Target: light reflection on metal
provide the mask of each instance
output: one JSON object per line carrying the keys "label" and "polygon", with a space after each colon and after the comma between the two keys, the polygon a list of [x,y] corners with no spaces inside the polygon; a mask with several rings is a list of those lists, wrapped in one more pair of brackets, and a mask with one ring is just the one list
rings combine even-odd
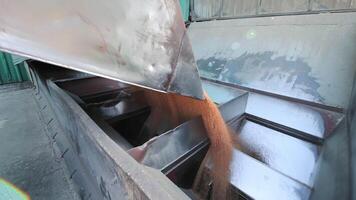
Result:
{"label": "light reflection on metal", "polygon": [[292,128],[310,135],[323,139],[330,135],[339,124],[345,116],[343,114],[325,110],[293,102],[288,101],[266,96],[253,93],[250,93],[246,109],[246,113],[280,124],[287,127]]}
{"label": "light reflection on metal", "polygon": [[[221,85],[207,81],[203,81],[203,87],[215,103],[222,105],[220,109],[224,108],[222,112],[223,116],[231,112],[231,116],[237,116],[237,113],[243,113],[263,119],[295,130],[307,137],[312,136],[316,139],[321,140],[329,136],[344,118],[344,114],[330,111],[298,103],[258,94],[251,92],[248,93],[248,97],[242,97],[245,91],[234,88]],[[232,100],[235,101],[246,102],[240,106],[225,108],[230,104],[226,103]],[[231,120],[233,118],[229,117],[227,121]],[[233,98],[239,97],[240,96],[239,100]]]}
{"label": "light reflection on metal", "polygon": [[128,152],[139,162],[148,166],[158,169],[163,169],[170,164],[181,157],[185,156],[189,153],[191,149],[208,143],[207,138],[205,134],[205,129],[200,118],[196,118],[181,125],[174,129],[154,138],[142,145],[129,150]]}
{"label": "light reflection on metal", "polygon": [[232,173],[231,178],[231,183],[242,191],[247,194],[254,199],[278,199],[301,200],[307,200],[311,192],[310,188],[272,169],[260,162],[239,151],[240,150],[234,150],[233,155],[233,159],[231,169]]}
{"label": "light reflection on metal", "polygon": [[51,0],[42,0],[34,2],[29,0],[21,1],[16,0],[12,1],[0,0],[0,49],[5,51],[68,68],[93,74],[131,84],[163,92],[170,92],[202,99],[203,93],[190,43],[186,33],[185,25],[182,18],[178,1],[172,0],[152,0],[148,1],[142,0],[137,1],[127,0],[111,0],[103,2],[93,1],[74,1],[67,0],[59,2]]}
{"label": "light reflection on metal", "polygon": [[311,187],[313,186],[313,174],[316,162],[319,156],[319,148],[318,146],[268,128],[244,119],[244,121],[239,130],[236,130],[240,142],[244,149],[246,149],[254,154],[255,159],[259,160],[274,169]]}
{"label": "light reflection on metal", "polygon": [[249,30],[246,34],[246,39],[254,39],[255,38],[257,34],[255,30],[251,29],[253,30]]}
{"label": "light reflection on metal", "polygon": [[212,79],[259,91],[285,96],[323,105],[339,108],[346,108],[351,92],[353,77],[356,71],[354,59],[356,55],[356,12],[344,13],[270,17],[228,20],[202,22],[192,23],[189,28],[188,33],[191,40],[200,75],[205,78]]}

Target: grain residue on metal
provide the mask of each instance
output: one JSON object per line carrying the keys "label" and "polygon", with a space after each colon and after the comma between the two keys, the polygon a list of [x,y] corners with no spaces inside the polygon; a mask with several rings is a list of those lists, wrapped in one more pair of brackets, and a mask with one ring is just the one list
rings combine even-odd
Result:
{"label": "grain residue on metal", "polygon": [[229,187],[230,167],[230,162],[232,158],[233,143],[229,128],[227,126],[220,113],[218,108],[205,92],[205,100],[197,100],[192,98],[171,94],[166,94],[147,91],[145,96],[152,108],[152,112],[160,112],[164,111],[170,113],[170,117],[172,125],[176,126],[194,117],[201,116],[211,144],[210,146],[209,153],[210,158],[213,164],[212,174],[213,180],[213,199],[226,199]]}

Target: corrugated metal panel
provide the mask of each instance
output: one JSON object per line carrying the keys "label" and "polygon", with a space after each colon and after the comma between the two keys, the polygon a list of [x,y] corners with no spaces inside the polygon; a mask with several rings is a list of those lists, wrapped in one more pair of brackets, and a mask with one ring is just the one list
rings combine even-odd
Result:
{"label": "corrugated metal panel", "polygon": [[259,2],[258,0],[225,0],[223,3],[223,7],[222,16],[225,17],[241,16],[252,15],[256,15],[257,13],[257,6]]}
{"label": "corrugated metal panel", "polygon": [[215,18],[220,16],[220,12],[222,3],[222,0],[194,0],[194,5],[193,3],[194,9],[194,13],[196,18],[201,18],[199,19],[208,18]]}
{"label": "corrugated metal panel", "polygon": [[329,10],[356,9],[356,0],[214,0],[192,0],[193,2],[192,14],[193,21],[196,20],[217,19],[229,17],[230,18],[236,17],[247,16],[274,15],[280,15],[294,13],[304,13],[306,14],[317,11]]}
{"label": "corrugated metal panel", "polygon": [[349,8],[350,4],[350,1],[348,0],[314,0],[312,6],[313,10],[322,10],[339,9],[344,9]]}
{"label": "corrugated metal panel", "polygon": [[27,61],[27,58],[20,56],[11,54],[12,60],[14,65],[20,64],[21,63],[25,61],[26,59]]}
{"label": "corrugated metal panel", "polygon": [[190,0],[180,0],[180,4],[183,18],[185,22],[188,21],[190,12]]}
{"label": "corrugated metal panel", "polygon": [[286,12],[284,13],[290,12],[294,12],[307,11],[308,9],[309,4],[309,0],[287,0],[289,1],[283,0],[262,0],[261,2],[260,9],[260,13],[277,13]]}
{"label": "corrugated metal panel", "polygon": [[15,65],[11,54],[5,53],[0,52],[0,84],[4,84],[9,83],[26,81],[30,79],[27,72],[26,67],[24,62],[18,62],[19,60],[16,61]]}

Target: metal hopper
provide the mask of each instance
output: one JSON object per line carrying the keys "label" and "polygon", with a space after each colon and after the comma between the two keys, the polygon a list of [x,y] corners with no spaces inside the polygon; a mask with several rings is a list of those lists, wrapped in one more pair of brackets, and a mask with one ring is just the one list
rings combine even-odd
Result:
{"label": "metal hopper", "polygon": [[76,70],[163,92],[176,93],[202,99],[202,88],[191,47],[180,11],[179,3],[174,0],[152,0],[148,1],[142,0],[112,0],[101,2],[90,0],[70,1],[42,0],[34,2],[29,0],[21,1],[15,0],[13,1],[0,1],[0,49],[9,52],[49,63]]}

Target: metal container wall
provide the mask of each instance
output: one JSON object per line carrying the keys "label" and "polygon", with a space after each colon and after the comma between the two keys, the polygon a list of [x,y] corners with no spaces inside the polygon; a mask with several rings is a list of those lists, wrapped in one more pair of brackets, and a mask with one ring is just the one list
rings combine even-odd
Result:
{"label": "metal container wall", "polygon": [[13,57],[11,54],[5,53],[0,52],[0,84],[4,84],[18,82],[28,81],[29,79],[28,73],[26,69],[25,63],[19,58],[21,57]]}
{"label": "metal container wall", "polygon": [[271,15],[287,15],[295,13],[301,14],[306,13],[315,13],[322,12],[326,10],[334,11],[347,10],[352,10],[356,8],[356,0],[212,0],[193,0],[192,16],[193,20],[204,20],[211,19],[230,18],[249,17]]}
{"label": "metal container wall", "polygon": [[192,23],[189,28],[189,36],[192,42],[194,54],[201,76],[207,78],[241,87],[276,95],[280,95],[335,108],[339,110],[347,108],[356,69],[354,63],[356,49],[355,42],[356,30],[355,21],[356,13],[341,13],[268,17],[215,21]]}

